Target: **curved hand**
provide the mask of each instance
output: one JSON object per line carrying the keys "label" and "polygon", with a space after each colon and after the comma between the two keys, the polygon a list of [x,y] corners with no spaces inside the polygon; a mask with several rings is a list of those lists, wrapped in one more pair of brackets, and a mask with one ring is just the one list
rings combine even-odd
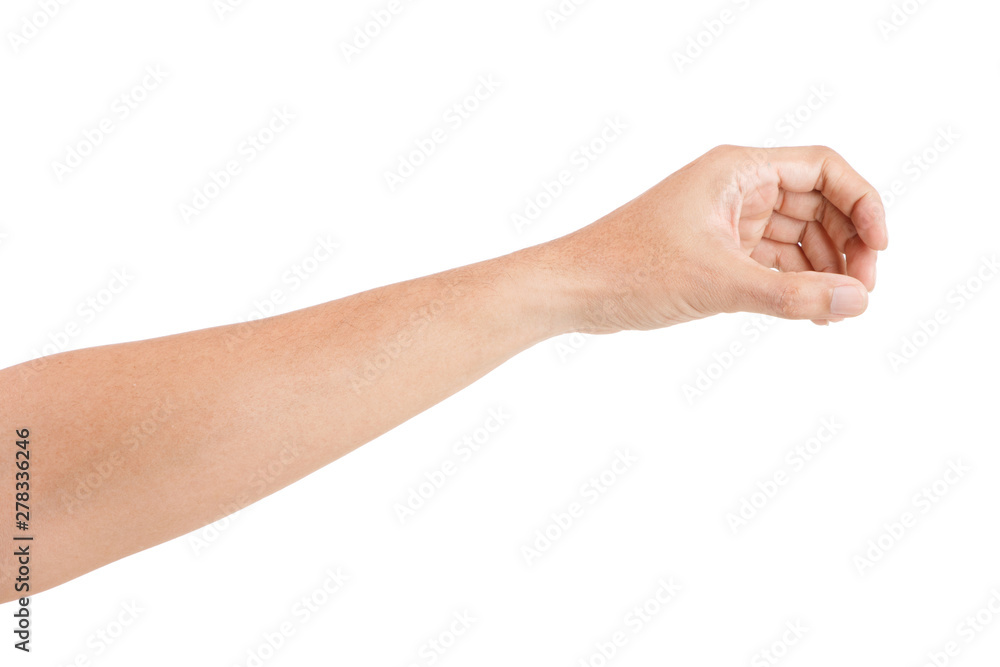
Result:
{"label": "curved hand", "polygon": [[878,192],[835,152],[825,147],[761,149],[721,146],[687,165],[639,197],[589,226],[551,243],[576,270],[576,280],[587,286],[579,330],[590,333],[609,333],[626,329],[653,329],[724,312],[750,311],[792,319],[810,319],[821,324],[861,314],[867,308],[868,294],[875,286],[876,251],[887,248],[885,213]]}

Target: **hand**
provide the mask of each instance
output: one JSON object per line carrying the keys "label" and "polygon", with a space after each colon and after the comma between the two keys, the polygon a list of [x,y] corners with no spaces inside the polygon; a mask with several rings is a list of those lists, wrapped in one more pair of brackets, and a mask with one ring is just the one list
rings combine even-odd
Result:
{"label": "hand", "polygon": [[885,213],[878,192],[831,149],[818,147],[764,149],[720,146],[692,162],[634,200],[587,227],[550,243],[573,268],[574,280],[584,288],[577,330],[588,333],[608,333],[629,329],[649,330],[722,313],[746,311],[793,319],[810,319],[821,325],[863,313],[875,284],[877,251],[887,248]]}

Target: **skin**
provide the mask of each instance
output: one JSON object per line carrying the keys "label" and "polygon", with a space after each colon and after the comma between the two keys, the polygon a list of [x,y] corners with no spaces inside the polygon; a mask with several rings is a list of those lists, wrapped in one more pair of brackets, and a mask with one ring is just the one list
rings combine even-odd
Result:
{"label": "skin", "polygon": [[[887,246],[885,215],[878,193],[836,153],[824,147],[761,149],[719,146],[633,200],[590,225],[558,239],[491,260],[376,289],[265,320],[59,354],[0,370],[0,430],[4,451],[0,485],[7,495],[15,486],[14,452],[17,429],[30,429],[31,591],[15,593],[12,516],[0,520],[0,602],[49,589],[111,562],[207,525],[300,479],[457,392],[518,353],[553,336],[574,332],[606,334],[624,330],[651,330],[721,313],[745,311],[825,323],[862,314],[874,285],[876,254]],[[262,478],[257,471],[270,463],[272,472]]]}

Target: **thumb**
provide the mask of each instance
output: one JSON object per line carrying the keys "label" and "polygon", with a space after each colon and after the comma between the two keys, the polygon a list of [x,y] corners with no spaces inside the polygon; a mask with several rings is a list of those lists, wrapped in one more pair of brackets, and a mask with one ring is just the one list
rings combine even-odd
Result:
{"label": "thumb", "polygon": [[735,275],[733,310],[753,312],[789,319],[827,320],[858,316],[866,310],[868,302],[868,291],[861,282],[849,276],[833,273],[809,271],[799,272],[780,272],[768,269],[747,257],[747,262],[742,263],[743,268]]}

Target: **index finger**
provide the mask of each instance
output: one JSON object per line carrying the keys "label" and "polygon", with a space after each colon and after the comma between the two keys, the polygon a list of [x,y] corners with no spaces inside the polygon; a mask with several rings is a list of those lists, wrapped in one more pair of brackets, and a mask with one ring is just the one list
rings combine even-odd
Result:
{"label": "index finger", "polygon": [[823,146],[778,148],[768,152],[769,165],[777,172],[780,187],[790,192],[808,192],[817,190],[852,221],[862,241],[873,250],[883,250],[887,248],[888,237],[884,209],[881,198],[876,189],[850,166],[841,156],[831,149]]}

